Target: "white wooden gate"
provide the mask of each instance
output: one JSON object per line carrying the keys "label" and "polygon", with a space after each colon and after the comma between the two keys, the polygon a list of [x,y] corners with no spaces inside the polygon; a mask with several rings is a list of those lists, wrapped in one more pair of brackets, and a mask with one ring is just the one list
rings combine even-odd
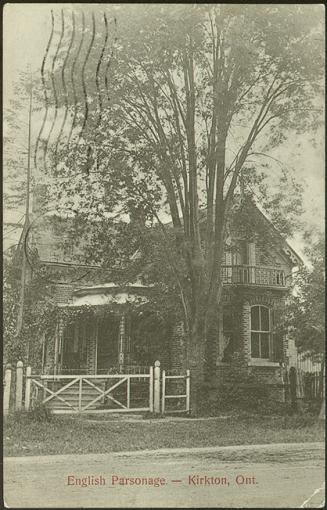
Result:
{"label": "white wooden gate", "polygon": [[186,370],[183,374],[179,372],[161,370],[159,361],[155,361],[155,367],[150,367],[146,373],[123,373],[88,375],[33,375],[29,366],[26,371],[25,404],[27,410],[37,402],[44,404],[55,413],[59,414],[70,413],[106,413],[129,412],[142,412],[146,411],[157,414],[172,413],[185,413],[190,411],[190,371]]}
{"label": "white wooden gate", "polygon": [[[186,370],[185,374],[178,374],[173,371],[168,371],[162,370],[162,393],[161,410],[162,414],[167,413],[190,413],[190,370]],[[175,403],[169,407],[168,401]]]}
{"label": "white wooden gate", "polygon": [[[55,413],[97,413],[101,412],[114,413],[120,412],[153,411],[153,369],[151,366],[148,373],[142,374],[121,374],[99,375],[27,375],[26,386],[29,390],[30,398],[25,404],[26,408],[37,401],[48,406]],[[140,396],[136,395],[138,381],[144,383],[146,391],[146,405],[137,406],[134,401]]]}

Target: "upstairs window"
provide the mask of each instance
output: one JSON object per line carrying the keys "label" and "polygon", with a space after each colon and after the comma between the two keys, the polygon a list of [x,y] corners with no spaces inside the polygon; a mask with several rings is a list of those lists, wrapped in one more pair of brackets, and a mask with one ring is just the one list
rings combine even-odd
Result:
{"label": "upstairs window", "polygon": [[261,305],[251,306],[251,358],[257,358],[270,359],[270,347],[271,325],[270,310],[266,307]]}

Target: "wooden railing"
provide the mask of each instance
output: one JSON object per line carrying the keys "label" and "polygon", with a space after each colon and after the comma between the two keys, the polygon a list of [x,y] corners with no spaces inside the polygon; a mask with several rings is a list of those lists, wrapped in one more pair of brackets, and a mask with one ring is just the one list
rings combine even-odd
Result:
{"label": "wooden railing", "polygon": [[[95,375],[111,375],[124,373],[129,374],[141,374],[148,373],[149,369],[149,365],[145,366],[137,365],[124,365],[121,369],[118,365],[114,366],[104,369],[97,369]],[[57,372],[61,375],[73,375],[71,376],[83,375],[88,372],[87,367],[81,368],[68,368],[64,367],[55,373],[54,366],[47,368],[46,374],[51,375],[56,375]]]}
{"label": "wooden railing", "polygon": [[269,267],[261,266],[233,265],[223,265],[221,269],[223,284],[234,284],[253,285],[273,287],[286,287],[285,272],[281,269]]}

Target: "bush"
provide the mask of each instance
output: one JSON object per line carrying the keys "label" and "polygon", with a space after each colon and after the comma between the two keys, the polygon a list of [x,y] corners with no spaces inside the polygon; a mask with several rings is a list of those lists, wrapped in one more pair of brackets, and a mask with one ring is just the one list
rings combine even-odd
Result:
{"label": "bush", "polygon": [[252,376],[245,378],[241,378],[236,382],[229,382],[220,385],[212,391],[213,395],[209,400],[209,404],[215,412],[237,410],[255,412],[262,414],[280,414],[285,412],[285,404],[271,397],[273,391],[272,387],[264,384]]}
{"label": "bush", "polygon": [[46,405],[39,403],[35,403],[33,407],[32,407],[27,411],[23,408],[20,410],[16,410],[12,413],[9,414],[7,418],[9,422],[21,423],[32,422],[49,422],[53,419],[53,415],[50,409],[47,408]]}
{"label": "bush", "polygon": [[41,403],[37,403],[28,411],[27,411],[29,418],[31,421],[40,422],[49,422],[52,418],[52,413],[50,409],[45,405]]}
{"label": "bush", "polygon": [[37,403],[27,411],[24,409],[15,412],[11,415],[12,419],[16,422],[23,422],[27,421],[38,422],[50,422],[53,416],[51,411],[43,404]]}
{"label": "bush", "polygon": [[259,376],[253,373],[249,373],[238,365],[231,365],[227,380],[221,383],[216,380],[207,383],[204,389],[203,398],[200,400],[205,403],[203,407],[204,414],[217,415],[226,411],[231,412],[235,411],[242,412],[258,413],[264,415],[269,415],[274,414],[285,415],[289,404],[275,400],[274,395],[279,389],[278,385],[273,385],[265,383]]}
{"label": "bush", "polygon": [[281,424],[281,428],[286,429],[290,428],[295,429],[303,428],[315,426],[319,427],[320,426],[324,426],[324,424],[320,424],[317,420],[317,417],[311,414],[307,414],[301,413],[303,414],[296,414],[289,416],[284,416]]}

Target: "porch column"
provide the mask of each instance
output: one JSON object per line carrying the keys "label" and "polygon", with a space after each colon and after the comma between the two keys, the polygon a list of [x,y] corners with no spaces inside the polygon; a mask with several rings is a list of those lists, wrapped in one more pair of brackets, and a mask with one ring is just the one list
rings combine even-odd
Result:
{"label": "porch column", "polygon": [[120,319],[119,330],[119,338],[118,353],[118,357],[119,371],[123,373],[124,363],[124,353],[125,341],[126,321],[126,317],[123,313]]}
{"label": "porch column", "polygon": [[249,283],[255,283],[255,270],[256,260],[255,247],[255,243],[251,242],[253,243],[247,243],[247,262],[250,267],[249,274]]}
{"label": "porch column", "polygon": [[63,320],[59,318],[57,329],[55,336],[55,342],[54,363],[54,374],[56,374],[60,372],[60,368],[62,360],[63,338]]}
{"label": "porch column", "polygon": [[87,362],[86,360],[87,368],[87,374],[97,374],[97,361],[98,327],[98,317],[95,321],[94,327],[90,328],[89,327],[87,331],[86,348],[87,349],[86,354]]}

